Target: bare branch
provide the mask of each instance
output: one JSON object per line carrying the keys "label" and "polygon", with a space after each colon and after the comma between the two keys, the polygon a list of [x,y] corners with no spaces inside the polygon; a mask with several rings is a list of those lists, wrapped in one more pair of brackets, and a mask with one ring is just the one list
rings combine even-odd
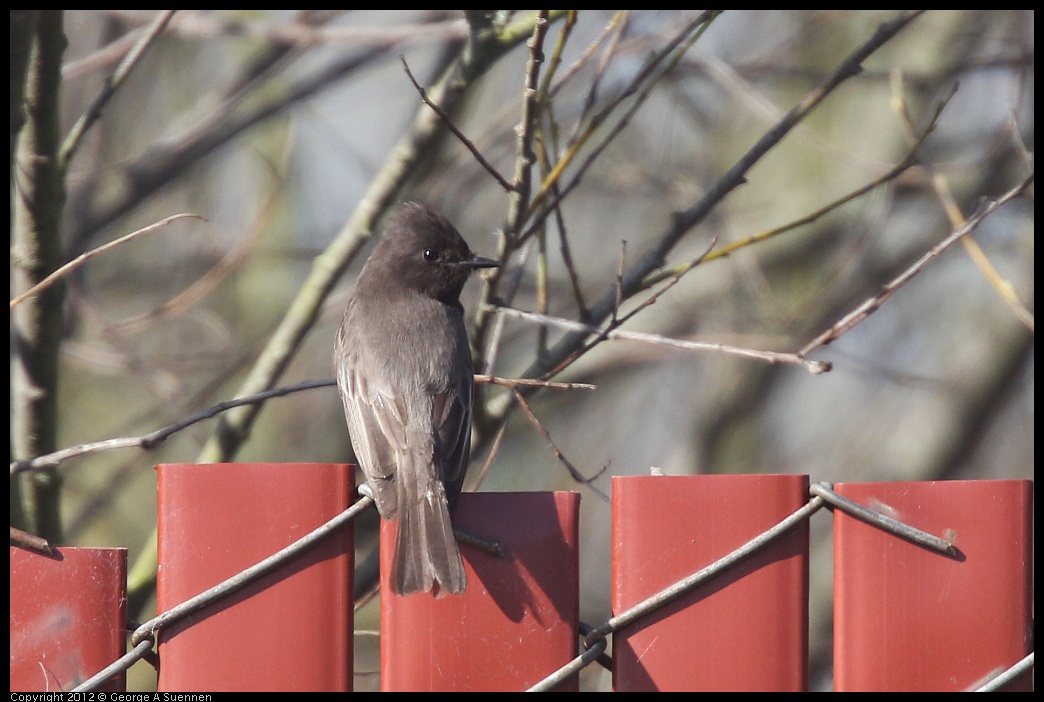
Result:
{"label": "bare branch", "polygon": [[1034,180],[1034,176],[1030,175],[1027,179],[1007,192],[997,200],[980,207],[978,211],[965,221],[964,225],[951,232],[946,238],[930,250],[898,276],[887,284],[879,293],[869,298],[800,350],[796,355],[802,359],[812,352],[835,341],[863,321],[871,314],[878,309],[902,287],[944,251],[964,236],[972,232],[989,216],[1025,191]]}
{"label": "bare branch", "polygon": [[831,370],[831,364],[827,362],[807,360],[798,354],[750,349],[717,343],[680,340],[655,334],[617,329],[607,330],[579,322],[503,307],[494,307],[493,312],[542,324],[550,325],[586,335],[593,334],[605,339],[627,340],[694,351],[713,351],[762,361],[772,364],[792,364],[802,366],[812,374],[820,374]]}
{"label": "bare branch", "polygon": [[507,423],[505,422],[498,428],[486,457],[478,469],[469,471],[468,478],[468,482],[470,486],[469,490],[474,491],[482,484],[493,462],[499,453],[502,442],[507,429]]}
{"label": "bare branch", "polygon": [[472,154],[481,166],[508,192],[512,191],[513,187],[482,155],[476,146],[455,125],[447,112],[429,98],[425,89],[421,87],[410,70],[404,56],[400,56],[400,60],[408,77],[415,87],[423,102],[439,116],[447,127]]}
{"label": "bare branch", "polygon": [[176,220],[184,218],[194,218],[206,222],[206,219],[198,215],[187,213],[180,213],[168,217],[82,254],[59,268],[40,282],[14,298],[10,302],[10,310],[27,299],[38,294],[85,263],[89,259],[106,252],[137,237],[154,231]]}
{"label": "bare branch", "polygon": [[535,379],[517,378],[516,379],[504,378],[488,375],[475,375],[475,382],[491,384],[513,388],[521,386],[530,387],[542,387],[558,389],[585,389],[590,390],[597,389],[595,385],[584,383],[556,382]]}
{"label": "bare branch", "polygon": [[514,173],[508,215],[508,222],[505,233],[508,238],[516,238],[523,224],[531,192],[531,171],[536,159],[532,145],[541,95],[538,91],[540,68],[544,61],[543,44],[549,24],[547,10],[539,10],[537,16],[532,35],[527,43],[529,50],[523,93],[522,114],[517,129],[517,148]]}
{"label": "bare branch", "polygon": [[278,23],[258,21],[255,17],[240,19],[217,15],[212,12],[187,11],[173,22],[171,29],[179,35],[191,39],[202,39],[243,36],[281,45],[307,47],[325,45],[357,47],[370,46],[386,47],[466,39],[469,27],[464,19],[456,18],[420,23],[402,23],[389,26],[346,26],[342,25],[317,27],[300,23]]}
{"label": "bare branch", "polygon": [[[611,321],[597,337],[582,346],[547,373],[548,378],[555,375],[592,348],[605,340],[608,332],[618,328],[645,309],[652,305],[674,286],[690,271],[704,260],[715,245],[718,240],[715,236],[703,253],[679,269],[673,272],[671,280],[665,285],[621,318],[617,316],[615,309]],[[621,272],[618,276],[618,286],[622,268],[623,261],[621,258]]]}
{"label": "bare branch", "polygon": [[606,503],[610,501],[608,496],[592,483],[604,473],[608,466],[604,466],[590,478],[585,478],[575,466],[567,459],[554,442],[545,428],[541,424],[518,388],[513,388],[514,396],[528,418],[548,444],[556,458],[565,466],[572,477],[579,483],[587,486]]}
{"label": "bare branch", "polygon": [[149,450],[156,447],[172,435],[203,420],[211,418],[236,407],[264,402],[269,399],[305,390],[336,385],[335,379],[329,379],[308,381],[269,390],[219,403],[152,432],[142,435],[117,438],[81,444],[27,460],[13,461],[10,466],[10,472],[12,476],[25,471],[54,467],[71,458],[99,451],[123,448],[138,448]]}
{"label": "bare branch", "polygon": [[167,10],[159,13],[142,36],[131,49],[106,81],[85,112],[79,119],[65,141],[60,152],[60,163],[66,168],[86,133],[102,113],[102,108],[112,97],[130,73],[138,64],[148,48],[153,45],[170,21],[176,10]]}

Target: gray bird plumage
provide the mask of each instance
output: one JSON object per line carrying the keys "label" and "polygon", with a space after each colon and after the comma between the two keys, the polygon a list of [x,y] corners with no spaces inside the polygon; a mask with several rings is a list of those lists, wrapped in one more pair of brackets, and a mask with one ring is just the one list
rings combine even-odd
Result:
{"label": "gray bird plumage", "polygon": [[421,203],[406,202],[395,211],[359,276],[336,339],[334,366],[353,447],[382,518],[399,521],[392,585],[398,594],[431,591],[437,583],[440,592],[462,593],[467,585],[464,567],[453,533],[450,512],[461,489],[469,460],[472,410],[473,368],[459,295],[472,270],[500,265],[495,261],[475,256],[450,221]]}

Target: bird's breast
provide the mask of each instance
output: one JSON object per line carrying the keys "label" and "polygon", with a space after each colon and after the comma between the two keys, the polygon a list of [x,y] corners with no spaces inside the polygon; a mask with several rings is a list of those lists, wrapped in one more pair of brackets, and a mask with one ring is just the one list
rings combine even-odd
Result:
{"label": "bird's breast", "polygon": [[472,360],[461,310],[424,297],[414,297],[406,299],[375,304],[352,315],[349,324],[347,341],[355,344],[355,352],[365,359],[364,366],[374,370],[372,381],[401,391],[407,388],[433,395],[455,386],[472,373]]}

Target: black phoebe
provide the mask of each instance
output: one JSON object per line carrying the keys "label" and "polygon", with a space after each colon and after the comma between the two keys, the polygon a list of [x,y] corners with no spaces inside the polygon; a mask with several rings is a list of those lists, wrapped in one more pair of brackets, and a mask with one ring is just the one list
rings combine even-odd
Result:
{"label": "black phoebe", "polygon": [[444,217],[421,203],[406,202],[394,213],[360,273],[336,339],[334,366],[353,447],[381,517],[399,522],[392,586],[399,595],[431,590],[437,582],[440,592],[462,593],[466,586],[466,576],[449,515],[461,490],[470,455],[473,382],[473,366],[459,294],[473,269],[498,266],[499,262],[474,255],[454,226]]}

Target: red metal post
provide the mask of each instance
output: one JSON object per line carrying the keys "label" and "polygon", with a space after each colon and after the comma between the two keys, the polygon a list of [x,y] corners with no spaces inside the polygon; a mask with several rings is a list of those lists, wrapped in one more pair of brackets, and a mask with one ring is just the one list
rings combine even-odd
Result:
{"label": "red metal post", "polygon": [[[161,634],[159,691],[349,691],[352,683],[353,572],[354,552],[352,529],[347,527],[285,565]],[[286,547],[347,508],[353,495],[351,470],[344,464],[171,464],[158,466],[158,611],[166,611]]]}
{"label": "red metal post", "polygon": [[[575,657],[578,645],[578,534],[579,494],[570,492],[552,493],[463,493],[453,515],[454,524],[476,535],[501,542],[507,557],[499,558],[466,545],[461,548],[468,579],[467,589],[461,596],[447,595],[437,598],[426,592],[400,597],[391,592],[388,578],[396,530],[395,523],[381,522],[381,686],[384,691],[520,691],[530,687]],[[576,691],[576,680],[558,689]]]}
{"label": "red metal post", "polygon": [[[959,551],[956,558],[938,554],[835,511],[835,689],[839,691],[962,691],[982,682],[1020,660],[1032,650],[1032,482],[1026,480],[844,483],[835,486],[837,493],[919,529],[951,541]],[[1030,676],[1026,674],[1005,689],[1030,690]]]}
{"label": "red metal post", "polygon": [[[54,558],[11,547],[10,552],[10,691],[61,692],[71,690],[123,655],[126,637],[126,592],[127,550],[122,548],[59,548]],[[119,692],[125,690],[125,677],[120,675],[98,689],[107,692]]]}
{"label": "red metal post", "polygon": [[[643,619],[618,631],[613,637],[614,687],[617,691],[804,691],[808,686],[808,524],[805,520],[774,542],[720,575]],[[801,508],[808,500],[808,477],[803,475],[700,475],[621,477],[612,479],[613,615],[618,615],[667,587],[717,561]]]}

